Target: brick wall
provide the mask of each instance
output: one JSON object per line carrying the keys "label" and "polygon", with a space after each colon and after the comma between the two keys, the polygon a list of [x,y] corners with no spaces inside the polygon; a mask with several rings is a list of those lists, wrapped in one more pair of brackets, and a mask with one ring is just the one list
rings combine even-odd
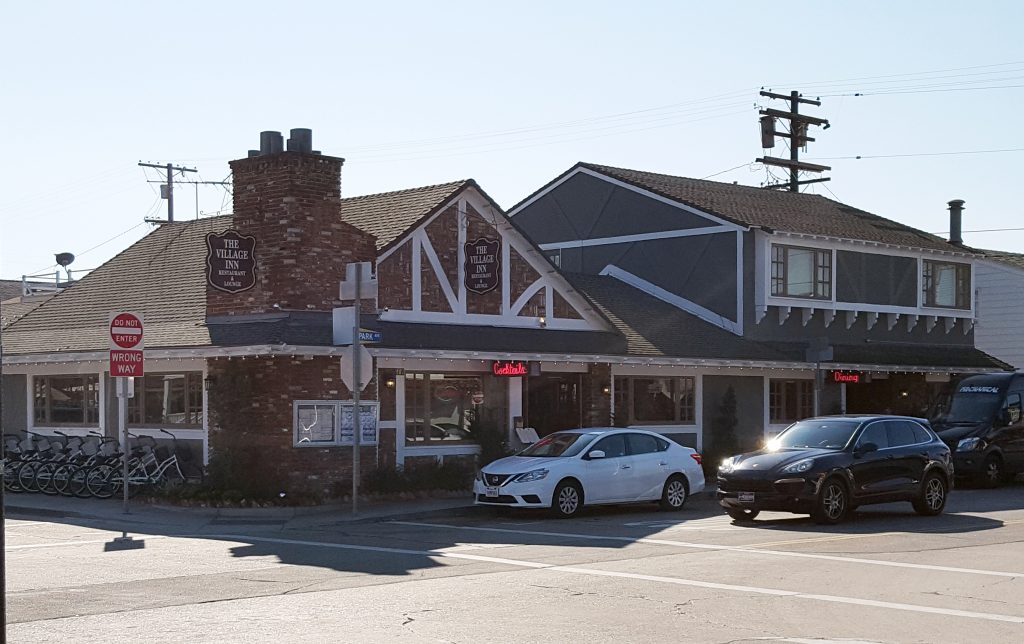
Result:
{"label": "brick wall", "polygon": [[[326,498],[339,490],[345,491],[352,474],[352,446],[328,447],[294,447],[293,402],[297,400],[349,400],[352,396],[340,378],[340,360],[331,357],[271,356],[258,358],[217,358],[208,361],[208,376],[211,380],[210,405],[211,426],[210,439],[212,459],[229,451],[237,455],[256,455],[255,471],[249,474],[280,484],[287,491],[316,494]],[[378,447],[372,445],[361,448],[361,469],[364,474],[377,466]],[[380,445],[381,458],[394,457],[394,437],[391,429],[390,445]],[[360,396],[364,400],[376,400],[376,382],[372,381]]]}
{"label": "brick wall", "polygon": [[241,159],[230,162],[234,187],[234,214],[232,228],[256,238],[256,285],[248,291],[232,294],[207,287],[207,315],[234,315],[273,311],[275,303],[283,310],[331,310],[338,295],[338,282],[344,278],[345,264],[358,261],[375,261],[375,242],[373,236],[339,220],[341,158],[282,151],[278,154]]}

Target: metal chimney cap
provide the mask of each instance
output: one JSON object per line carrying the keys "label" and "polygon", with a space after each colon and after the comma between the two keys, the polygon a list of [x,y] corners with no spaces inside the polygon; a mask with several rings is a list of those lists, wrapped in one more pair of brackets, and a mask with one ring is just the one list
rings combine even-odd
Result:
{"label": "metal chimney cap", "polygon": [[956,208],[958,209],[962,209],[965,201],[961,199],[954,199],[948,202],[950,209]]}

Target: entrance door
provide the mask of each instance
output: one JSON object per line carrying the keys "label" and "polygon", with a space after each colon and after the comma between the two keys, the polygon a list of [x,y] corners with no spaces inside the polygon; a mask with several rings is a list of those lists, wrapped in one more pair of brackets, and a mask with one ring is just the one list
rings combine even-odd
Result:
{"label": "entrance door", "polygon": [[525,425],[536,429],[540,437],[561,430],[578,428],[582,426],[582,375],[577,373],[547,374],[540,376],[529,377],[526,381],[527,392],[526,396]]}

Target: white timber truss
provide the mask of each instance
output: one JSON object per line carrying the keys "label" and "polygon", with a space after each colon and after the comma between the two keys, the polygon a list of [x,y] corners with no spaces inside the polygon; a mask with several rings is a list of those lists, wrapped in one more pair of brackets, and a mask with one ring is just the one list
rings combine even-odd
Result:
{"label": "white timber truss", "polygon": [[[411,244],[411,260],[409,280],[412,287],[412,310],[384,309],[379,318],[386,321],[476,325],[567,330],[611,330],[610,324],[571,285],[531,242],[512,226],[498,208],[472,187],[467,187],[440,208],[436,214],[405,234],[405,239],[383,253],[378,259],[378,266],[407,244]],[[501,310],[499,314],[470,313],[467,309],[468,298],[464,268],[469,212],[470,207],[485,219],[501,242],[500,275]],[[444,266],[426,231],[428,226],[439,217],[448,216],[454,204],[458,221],[457,281],[453,289]],[[427,266],[439,284],[450,310],[443,312],[423,310],[421,272]],[[512,300],[511,263],[513,250],[537,275],[516,298]],[[544,315],[522,315],[526,306],[537,293],[544,293]],[[580,318],[556,317],[555,294],[561,296]]]}

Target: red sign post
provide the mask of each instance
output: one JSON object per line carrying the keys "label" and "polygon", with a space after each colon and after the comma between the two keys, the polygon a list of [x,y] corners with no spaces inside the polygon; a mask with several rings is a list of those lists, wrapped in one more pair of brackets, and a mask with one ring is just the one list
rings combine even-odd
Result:
{"label": "red sign post", "polygon": [[110,314],[110,359],[109,368],[111,376],[118,377],[136,377],[144,375],[144,333],[142,315],[126,312]]}

